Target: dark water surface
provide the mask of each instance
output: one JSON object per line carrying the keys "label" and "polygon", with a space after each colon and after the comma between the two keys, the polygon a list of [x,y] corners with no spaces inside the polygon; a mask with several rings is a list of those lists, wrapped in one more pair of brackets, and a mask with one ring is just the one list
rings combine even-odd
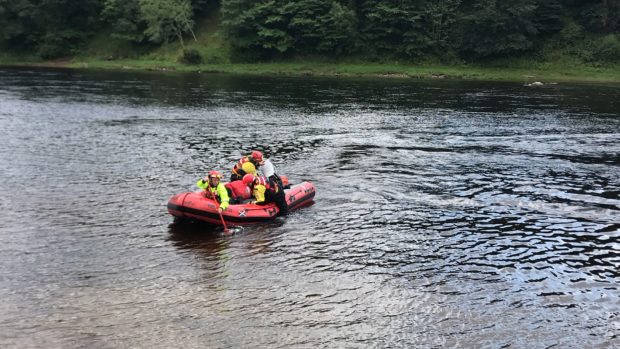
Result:
{"label": "dark water surface", "polygon": [[[412,348],[473,347],[496,348],[610,348],[620,344],[620,85],[558,84],[533,88],[517,83],[351,79],[274,78],[186,74],[85,72],[79,71],[0,69],[0,348]],[[166,200],[175,193],[192,190],[196,180],[212,168],[227,172],[241,153],[256,148],[268,152],[279,171],[295,182],[311,180],[317,188],[316,204],[270,224],[246,227],[231,238],[203,225],[174,223],[166,211]]]}

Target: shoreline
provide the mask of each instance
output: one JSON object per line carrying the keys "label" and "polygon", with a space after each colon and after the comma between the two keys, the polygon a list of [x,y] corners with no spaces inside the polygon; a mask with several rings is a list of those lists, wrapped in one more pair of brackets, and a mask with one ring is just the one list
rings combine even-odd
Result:
{"label": "shoreline", "polygon": [[247,75],[284,76],[351,77],[362,77],[408,79],[431,79],[454,80],[519,82],[528,83],[540,82],[544,83],[567,82],[600,83],[620,83],[620,68],[597,68],[584,66],[559,68],[550,63],[538,63],[539,67],[527,68],[486,67],[478,66],[445,66],[363,63],[333,63],[299,62],[224,64],[208,64],[188,65],[174,62],[157,60],[92,60],[62,59],[53,61],[31,62],[0,62],[0,66],[9,67],[29,67],[75,69],[124,71],[156,71],[165,73],[173,72],[217,73]]}

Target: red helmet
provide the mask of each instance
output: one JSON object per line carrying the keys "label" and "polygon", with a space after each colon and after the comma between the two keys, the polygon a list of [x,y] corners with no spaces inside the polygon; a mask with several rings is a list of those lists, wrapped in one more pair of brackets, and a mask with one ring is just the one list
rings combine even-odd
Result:
{"label": "red helmet", "polygon": [[253,183],[255,179],[254,175],[250,174],[247,174],[243,176],[242,181],[246,186],[251,184]]}
{"label": "red helmet", "polygon": [[254,151],[251,153],[251,157],[254,161],[259,162],[263,161],[263,154],[259,151]]}
{"label": "red helmet", "polygon": [[214,170],[209,172],[208,173],[208,177],[211,178],[218,178],[218,179],[222,178],[222,174],[218,171]]}

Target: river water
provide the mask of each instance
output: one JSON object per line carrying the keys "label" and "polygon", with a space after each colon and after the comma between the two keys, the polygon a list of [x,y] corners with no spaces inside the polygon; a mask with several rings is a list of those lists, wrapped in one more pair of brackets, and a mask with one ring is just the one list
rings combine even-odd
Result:
{"label": "river water", "polygon": [[[455,347],[510,348],[610,348],[620,344],[620,85],[552,84],[532,88],[519,83],[502,83],[392,79],[254,77],[207,74],[145,73],[3,68],[0,77],[0,348],[432,348]],[[308,180],[318,188],[314,205],[268,224],[244,227],[231,236],[206,225],[174,222],[165,207],[170,195],[194,189],[195,181],[213,168],[227,173],[241,153],[262,149],[293,183]]]}

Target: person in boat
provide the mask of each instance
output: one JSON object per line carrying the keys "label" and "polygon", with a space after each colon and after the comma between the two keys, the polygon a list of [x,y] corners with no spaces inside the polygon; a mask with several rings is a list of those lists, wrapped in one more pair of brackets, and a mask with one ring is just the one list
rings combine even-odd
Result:
{"label": "person in boat", "polygon": [[280,190],[284,190],[284,187],[283,182],[279,175],[276,173],[274,165],[271,163],[270,159],[265,159],[259,169],[260,172],[269,180],[270,184],[278,186]]}
{"label": "person in boat", "polygon": [[251,189],[254,199],[251,203],[261,205],[272,202],[276,204],[279,209],[278,216],[286,216],[288,212],[288,205],[286,201],[284,190],[281,189],[281,186],[272,184],[265,176],[255,176],[251,174],[247,174],[242,179],[243,183]]}
{"label": "person in boat", "polygon": [[214,198],[218,201],[219,205],[218,211],[221,212],[227,208],[229,204],[230,199],[228,193],[225,186],[220,181],[222,174],[218,171],[210,171],[207,177],[199,180],[196,184],[198,187],[205,190],[205,196],[208,198]]}
{"label": "person in boat", "polygon": [[237,180],[225,184],[225,188],[227,189],[230,199],[230,204],[242,204],[247,199],[251,199],[252,195],[251,189],[246,185],[244,184],[242,180]]}
{"label": "person in boat", "polygon": [[255,175],[257,171],[258,167],[263,165],[264,161],[262,152],[258,151],[253,151],[250,155],[242,157],[234,166],[231,171],[230,183],[236,180],[241,180],[245,174],[250,174]]}

